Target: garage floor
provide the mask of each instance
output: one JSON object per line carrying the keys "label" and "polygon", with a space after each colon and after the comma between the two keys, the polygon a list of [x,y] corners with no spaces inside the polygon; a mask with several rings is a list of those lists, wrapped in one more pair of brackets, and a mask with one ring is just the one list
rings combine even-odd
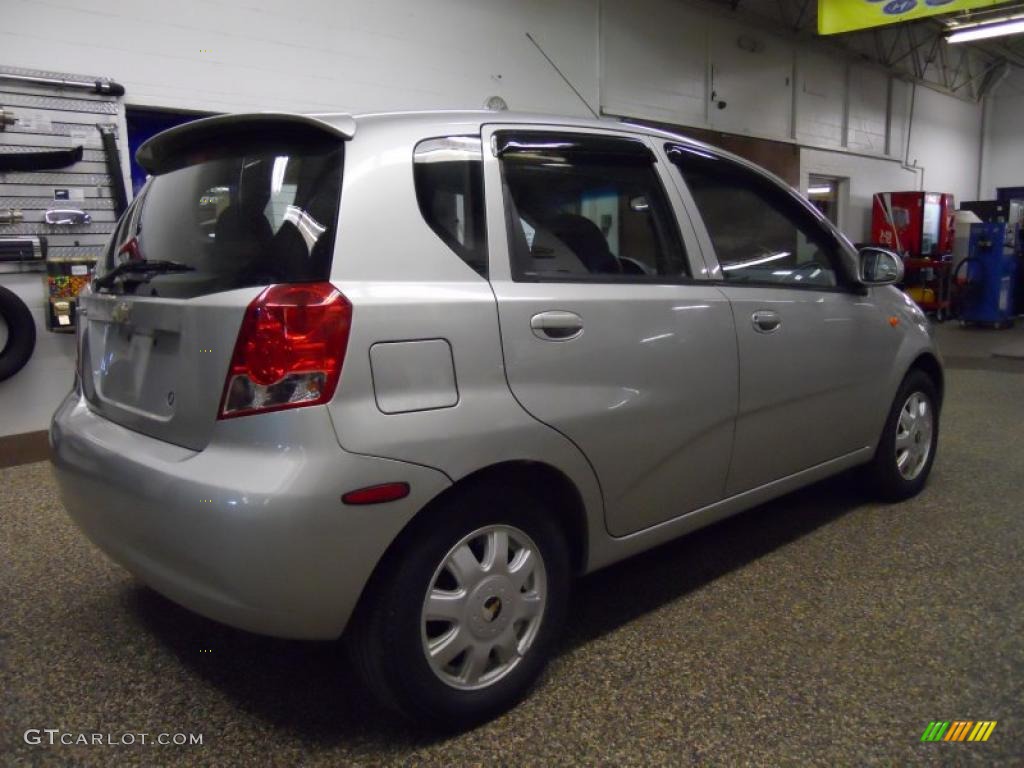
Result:
{"label": "garage floor", "polygon": [[[321,764],[412,762],[444,764],[638,763],[743,765],[794,764],[835,765],[936,763],[1024,765],[1024,361],[990,356],[991,349],[1024,342],[1024,332],[969,331],[946,325],[939,331],[950,369],[939,456],[930,485],[919,498],[897,507],[865,501],[852,477],[841,477],[790,496],[588,578],[576,590],[565,647],[534,694],[515,711],[471,733],[442,740],[398,724],[371,705],[347,672],[334,645],[278,641],[234,631],[190,614],[141,586],[95,551],[65,518],[46,463],[0,470],[2,737],[22,764]],[[57,728],[74,733],[187,732],[204,734],[202,747],[26,746],[21,735],[29,728]],[[930,720],[997,720],[987,743],[919,743]]]}

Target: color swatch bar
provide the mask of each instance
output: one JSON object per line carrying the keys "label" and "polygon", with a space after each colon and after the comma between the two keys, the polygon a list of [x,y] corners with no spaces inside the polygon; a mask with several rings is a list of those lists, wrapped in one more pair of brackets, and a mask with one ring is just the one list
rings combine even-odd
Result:
{"label": "color swatch bar", "polygon": [[996,726],[997,721],[931,721],[921,736],[921,742],[954,741],[987,741]]}

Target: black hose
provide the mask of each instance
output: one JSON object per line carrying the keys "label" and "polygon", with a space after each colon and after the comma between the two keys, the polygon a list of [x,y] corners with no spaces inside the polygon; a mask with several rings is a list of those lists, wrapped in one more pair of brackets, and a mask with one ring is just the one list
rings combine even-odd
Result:
{"label": "black hose", "polygon": [[119,217],[127,209],[128,203],[126,190],[120,157],[113,128],[105,124],[96,124],[100,133],[105,155],[106,164],[115,206],[115,214]]}
{"label": "black hose", "polygon": [[967,303],[966,299],[970,296],[970,298],[975,298],[967,292],[971,290],[977,294],[978,290],[969,288],[979,282],[983,284],[984,280],[979,281],[968,279],[962,289],[958,285],[956,281],[962,267],[969,262],[974,262],[980,265],[984,277],[985,263],[973,255],[963,258],[955,268],[950,278],[951,287],[957,287],[957,298],[956,302],[951,302],[951,314],[955,317],[962,319],[963,306]]}

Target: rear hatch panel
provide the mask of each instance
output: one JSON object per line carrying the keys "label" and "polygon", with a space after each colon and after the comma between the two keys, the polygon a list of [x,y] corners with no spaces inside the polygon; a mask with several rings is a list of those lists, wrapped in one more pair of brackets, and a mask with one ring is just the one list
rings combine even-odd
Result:
{"label": "rear hatch panel", "polygon": [[95,295],[84,296],[82,302],[86,311],[82,353],[84,366],[83,389],[90,406],[107,418],[133,430],[198,451],[207,445],[215,424],[228,366],[246,306],[262,289],[247,288],[184,300]]}
{"label": "rear hatch panel", "polygon": [[[345,133],[318,120],[296,116],[259,114],[210,118],[164,132],[139,149],[138,157],[154,176],[121,221],[98,268],[98,280],[81,297],[80,372],[83,390],[92,410],[125,427],[196,451],[208,445],[216,422],[234,346],[247,306],[269,284],[318,282],[330,278],[342,178]],[[147,270],[146,263],[176,266],[177,271]],[[102,276],[119,267],[119,273],[104,281]]]}

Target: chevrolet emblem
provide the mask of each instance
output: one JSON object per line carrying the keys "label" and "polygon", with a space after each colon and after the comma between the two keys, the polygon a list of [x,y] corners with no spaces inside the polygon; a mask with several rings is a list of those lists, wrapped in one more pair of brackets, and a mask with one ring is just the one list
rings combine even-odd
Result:
{"label": "chevrolet emblem", "polygon": [[112,310],[111,315],[112,321],[119,324],[125,324],[129,322],[131,318],[132,303],[125,301],[121,301],[116,304]]}

